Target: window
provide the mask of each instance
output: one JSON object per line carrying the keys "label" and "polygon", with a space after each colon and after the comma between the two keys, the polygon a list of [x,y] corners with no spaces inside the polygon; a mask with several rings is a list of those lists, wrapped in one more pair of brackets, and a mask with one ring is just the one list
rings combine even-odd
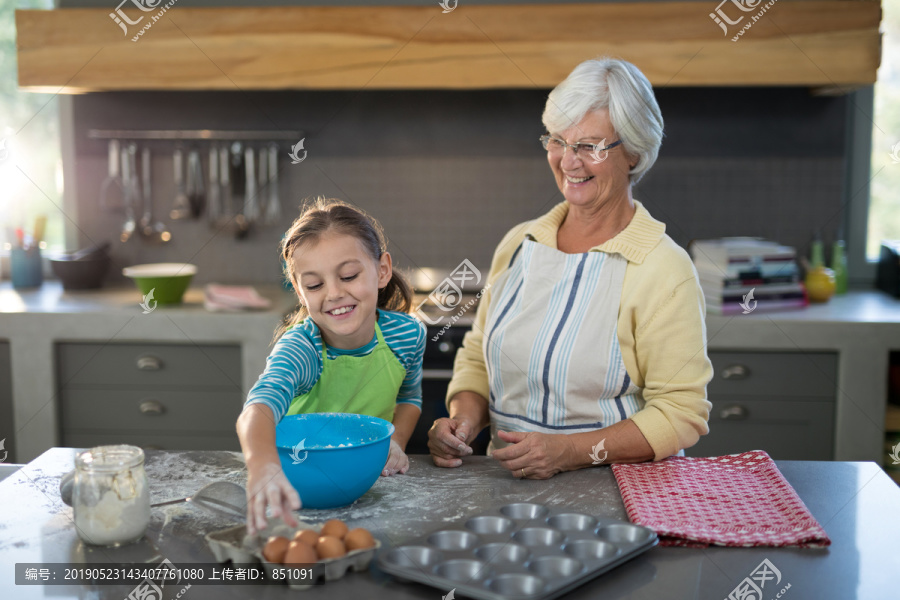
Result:
{"label": "window", "polygon": [[53,9],[53,0],[0,0],[0,227],[0,237],[5,251],[15,240],[14,230],[21,227],[28,235],[33,231],[35,220],[40,214],[48,217],[44,238],[47,249],[59,251],[63,249],[65,217],[62,212],[62,169],[58,102],[55,95],[23,92],[17,89],[17,71],[15,9]]}
{"label": "window", "polygon": [[883,15],[882,20],[882,59],[874,89],[874,110],[872,135],[870,202],[866,242],[866,259],[877,260],[882,239],[900,239],[900,0],[882,0]]}

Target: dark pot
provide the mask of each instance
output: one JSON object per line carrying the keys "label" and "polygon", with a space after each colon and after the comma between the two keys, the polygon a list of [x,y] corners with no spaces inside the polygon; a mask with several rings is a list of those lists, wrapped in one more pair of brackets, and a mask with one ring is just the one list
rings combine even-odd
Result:
{"label": "dark pot", "polygon": [[93,258],[85,260],[70,260],[50,259],[51,267],[56,276],[61,280],[65,290],[80,290],[100,288],[111,262],[110,257],[105,254],[97,254]]}

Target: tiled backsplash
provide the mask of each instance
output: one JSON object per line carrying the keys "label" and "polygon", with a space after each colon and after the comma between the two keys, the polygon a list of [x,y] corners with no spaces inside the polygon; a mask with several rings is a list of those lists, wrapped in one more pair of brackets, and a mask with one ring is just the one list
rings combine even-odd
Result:
{"label": "tiled backsplash", "polygon": [[[406,268],[421,266],[453,267],[465,257],[485,269],[503,233],[518,222],[540,215],[561,199],[537,139],[543,131],[540,120],[547,90],[495,90],[487,91],[412,91],[216,93],[102,93],[72,98],[77,178],[75,189],[81,242],[117,239],[123,216],[99,209],[98,192],[106,171],[106,142],[87,139],[88,129],[295,129],[304,131],[307,160],[292,166],[285,147],[281,154],[281,196],[284,218],[281,224],[256,228],[245,241],[210,228],[205,221],[171,221],[172,243],[154,247],[139,239],[113,245],[116,266],[145,262],[184,261],[199,265],[196,282],[268,283],[278,278],[277,244],[304,198],[325,195],[350,200],[378,217],[390,239],[396,265]],[[813,97],[804,89],[728,89],[661,89],[657,93],[668,131],[658,162],[634,192],[654,216],[667,223],[667,232],[682,246],[692,239],[725,235],[761,235],[806,250],[812,232],[823,227],[828,239],[840,224],[844,165],[845,97]],[[173,198],[171,144],[155,144],[153,190],[156,215],[166,214]]]}

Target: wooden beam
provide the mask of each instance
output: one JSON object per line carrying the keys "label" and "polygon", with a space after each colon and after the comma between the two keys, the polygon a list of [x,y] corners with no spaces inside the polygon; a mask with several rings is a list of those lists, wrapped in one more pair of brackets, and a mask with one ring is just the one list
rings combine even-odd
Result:
{"label": "wooden beam", "polygon": [[[463,2],[451,13],[442,13],[439,6],[178,8],[177,3],[152,22],[153,12],[143,13],[131,4],[121,5],[129,21],[142,20],[125,31],[112,20],[110,9],[16,10],[19,87],[70,92],[103,90],[402,89],[552,88],[581,61],[601,55],[619,56],[636,64],[655,86],[733,86],[796,85],[837,88],[873,84],[880,59],[880,3],[876,0],[778,0],[736,41],[731,41],[741,26],[751,21],[752,11],[726,33],[709,16],[717,8],[714,0],[695,2],[665,2],[465,6]],[[743,14],[730,2],[720,6],[733,21]],[[140,27],[150,25],[139,37]]]}

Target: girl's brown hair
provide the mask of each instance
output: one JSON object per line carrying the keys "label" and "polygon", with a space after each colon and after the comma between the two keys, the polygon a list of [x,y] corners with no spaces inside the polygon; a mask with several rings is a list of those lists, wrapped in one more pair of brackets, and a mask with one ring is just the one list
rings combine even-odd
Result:
{"label": "girl's brown hair", "polygon": [[[387,248],[387,242],[382,229],[376,220],[360,209],[344,201],[319,197],[313,202],[306,205],[301,214],[293,223],[283,238],[281,245],[281,255],[285,265],[285,276],[291,281],[296,291],[300,287],[293,270],[293,255],[305,244],[318,241],[323,234],[330,231],[353,236],[359,240],[375,262],[379,261]],[[377,306],[382,309],[409,313],[412,307],[413,293],[409,284],[395,267],[388,285],[378,291]],[[288,316],[275,333],[276,340],[288,329],[303,321],[308,315],[306,308],[300,305],[297,310]]]}

